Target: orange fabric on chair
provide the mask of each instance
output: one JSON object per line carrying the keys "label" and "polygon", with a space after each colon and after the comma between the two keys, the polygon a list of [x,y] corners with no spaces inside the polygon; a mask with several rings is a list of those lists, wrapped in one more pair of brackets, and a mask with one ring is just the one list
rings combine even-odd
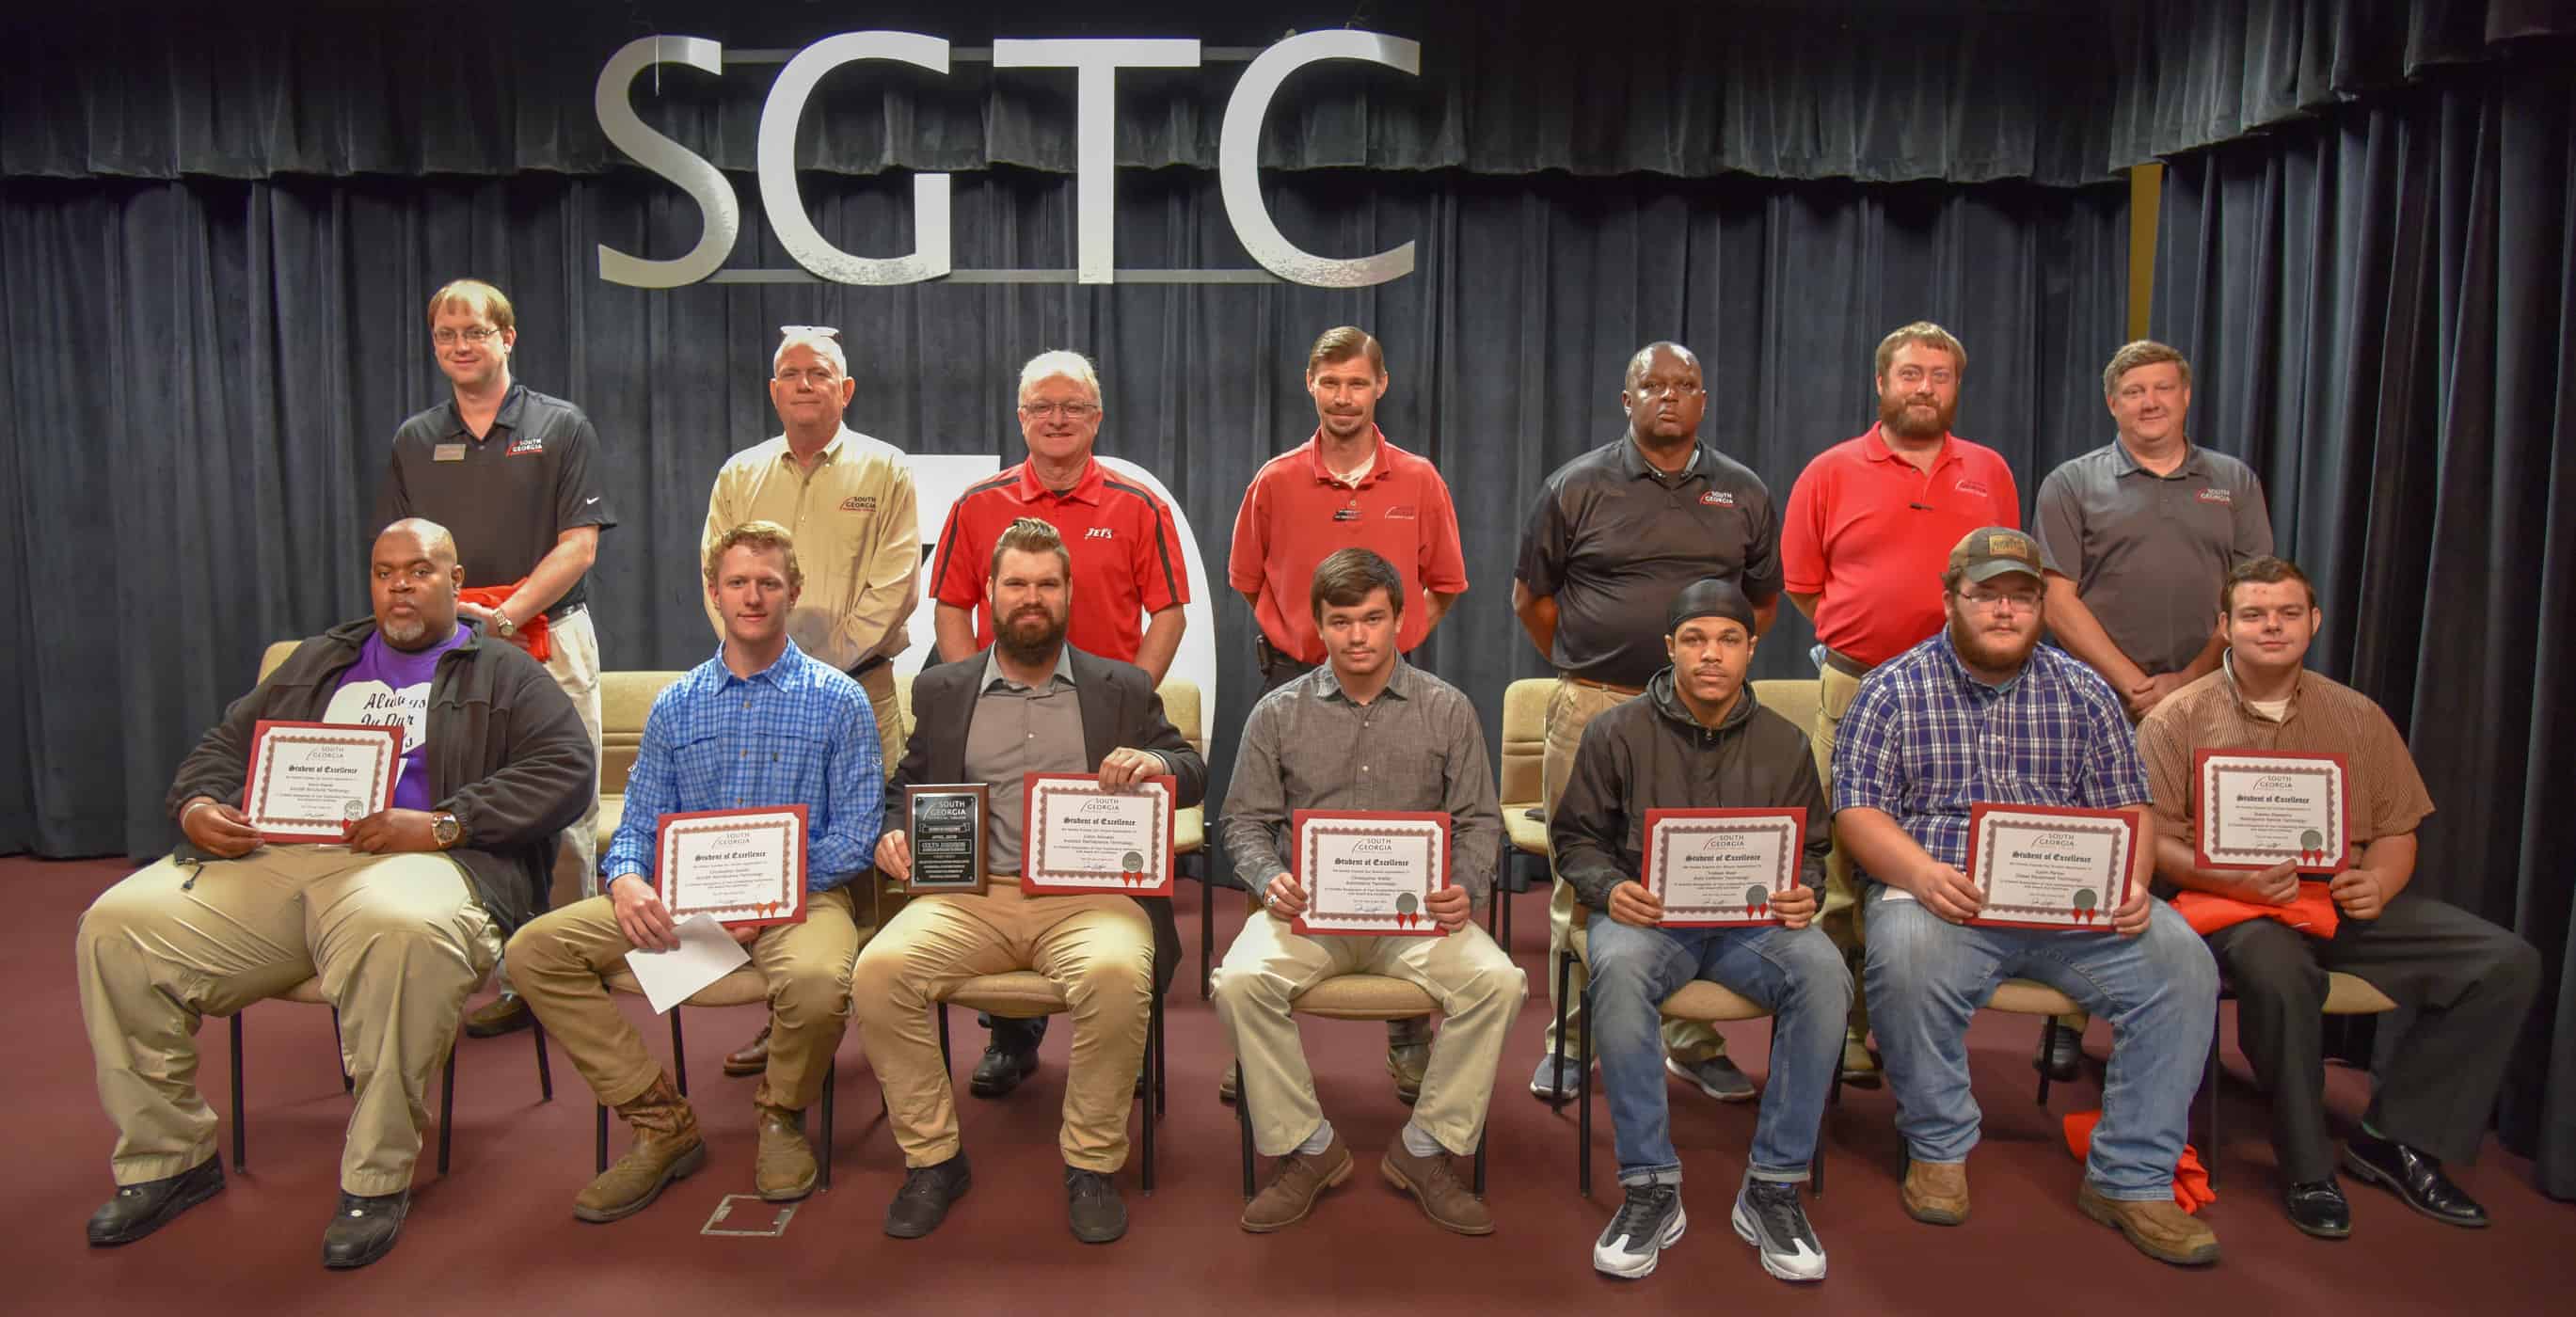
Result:
{"label": "orange fabric on chair", "polygon": [[[2195,1213],[2202,1207],[2217,1200],[2206,1170],[2193,1147],[2185,1144],[2174,1174],[2173,1194],[2177,1206],[2186,1213]],[[2064,1119],[2064,1130],[2071,1154],[2080,1162],[2087,1157],[2092,1133],[2102,1114],[2099,1109],[2069,1114]]]}
{"label": "orange fabric on chair", "polygon": [[[541,611],[516,628],[518,636],[524,638],[526,650],[541,663],[550,660],[551,652],[547,617]],[[459,591],[459,601],[495,610],[527,583],[526,577],[506,586],[471,587]]]}
{"label": "orange fabric on chair", "polygon": [[2251,902],[2197,890],[2179,893],[2170,903],[2196,933],[2204,935],[2256,918],[2273,918],[2298,931],[2320,939],[2332,939],[2338,930],[2340,917],[2326,881],[2302,879],[2296,896],[2286,905]]}

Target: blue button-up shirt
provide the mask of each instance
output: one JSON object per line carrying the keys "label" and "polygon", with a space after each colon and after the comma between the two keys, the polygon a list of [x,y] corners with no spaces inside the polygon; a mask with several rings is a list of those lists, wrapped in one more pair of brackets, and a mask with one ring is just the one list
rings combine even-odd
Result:
{"label": "blue button-up shirt", "polygon": [[862,688],[848,676],[806,656],[791,640],[774,664],[748,678],[736,677],[724,664],[721,650],[660,693],[651,709],[625,793],[622,817],[602,868],[609,880],[631,873],[655,879],[657,819],[664,813],[807,805],[807,887],[817,893],[846,884],[871,865],[882,814],[883,764],[871,706]]}
{"label": "blue button-up shirt", "polygon": [[1832,763],[1833,809],[1872,808],[1886,813],[1937,862],[1965,866],[1971,806],[1975,802],[2107,809],[2146,805],[2151,798],[2144,765],[2115,693],[2091,668],[2048,644],[2035,647],[2019,675],[1998,687],[1979,682],[1962,664],[1945,629],[1868,674],[1840,725]]}

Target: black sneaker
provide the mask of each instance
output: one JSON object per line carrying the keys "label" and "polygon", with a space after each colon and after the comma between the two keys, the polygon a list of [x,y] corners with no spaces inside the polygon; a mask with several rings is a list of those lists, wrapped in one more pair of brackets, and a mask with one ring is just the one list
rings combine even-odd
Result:
{"label": "black sneaker", "polygon": [[392,1194],[370,1196],[341,1193],[338,1208],[323,1238],[323,1263],[328,1270],[358,1269],[374,1262],[392,1250],[408,1210],[409,1189]]}
{"label": "black sneaker", "polygon": [[86,1225],[88,1243],[94,1247],[111,1247],[130,1243],[155,1231],[188,1209],[222,1191],[226,1182],[219,1155],[177,1175],[118,1188],[116,1194],[92,1214]]}
{"label": "black sneaker", "polygon": [[1073,1236],[1085,1243],[1107,1243],[1121,1238],[1127,1231],[1128,1213],[1112,1176],[1067,1166],[1064,1176],[1068,1202],[1068,1222]]}
{"label": "black sneaker", "polygon": [[1803,1209],[1799,1184],[1747,1178],[1732,1209],[1732,1223],[1738,1236],[1757,1248],[1764,1271],[1779,1279],[1796,1282],[1822,1280],[1826,1273],[1827,1257]]}
{"label": "black sneaker", "polygon": [[1625,1202],[1596,1242],[1593,1258],[1595,1269],[1604,1274],[1627,1279],[1643,1278],[1656,1268],[1660,1251],[1680,1240],[1686,1228],[1686,1218],[1676,1184],[1644,1184],[1625,1185]]}
{"label": "black sneaker", "polygon": [[887,1209],[883,1232],[892,1237],[909,1239],[924,1237],[938,1227],[953,1204],[971,1189],[971,1168],[963,1151],[947,1160],[931,1166],[907,1169],[906,1179]]}

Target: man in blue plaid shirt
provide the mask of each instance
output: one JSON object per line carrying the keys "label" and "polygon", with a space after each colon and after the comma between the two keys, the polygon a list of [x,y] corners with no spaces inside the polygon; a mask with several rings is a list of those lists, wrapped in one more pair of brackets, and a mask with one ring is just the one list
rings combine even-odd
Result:
{"label": "man in blue plaid shirt", "polygon": [[883,763],[870,702],[857,681],[800,651],[785,631],[803,582],[789,532],[774,522],[750,521],[723,533],[706,551],[705,588],[726,629],[722,648],[655,699],[627,785],[620,823],[603,863],[606,894],[557,910],[525,926],[509,947],[521,992],[605,1105],[614,1106],[634,1132],[629,1152],[576,1196],[574,1215],[590,1223],[621,1219],[647,1207],[667,1184],[702,1167],[707,1153],[692,1110],[611,999],[603,982],[632,949],[667,950],[679,944],[655,880],[657,820],[668,813],[806,805],[806,911],[800,923],[729,929],[767,985],[773,1025],[764,1074],[755,1096],[759,1121],[754,1187],[768,1201],[793,1201],[812,1192],[819,1168],[802,1129],[802,1113],[818,1096],[848,1018],[851,971],[860,942],[857,879],[869,871],[882,817]]}
{"label": "man in blue plaid shirt", "polygon": [[[2116,693],[2082,662],[2037,642],[2045,621],[2041,552],[2024,533],[1988,526],[1971,532],[1952,550],[1944,577],[1945,630],[1870,673],[1846,715],[1832,764],[1836,835],[1866,877],[1867,991],[1910,1158],[1902,1204],[1917,1221],[1959,1226],[1969,1215],[1965,1160],[1978,1138],[1979,1109],[1972,1095],[1964,1035],[1971,1017],[2006,977],[2024,977],[2059,989],[2110,1023],[2115,1037],[2077,1206],[2152,1257],[2184,1266],[2216,1262],[2219,1244],[2208,1225],[2175,1206],[2172,1183],[2209,1041],[2218,974],[2204,943],[2172,909],[2149,895],[2154,833],[2146,774]],[[2126,900],[2110,912],[2107,929],[2056,930],[1972,925],[1984,902],[1966,867],[1971,806],[1981,803],[2127,810],[2139,823]]]}

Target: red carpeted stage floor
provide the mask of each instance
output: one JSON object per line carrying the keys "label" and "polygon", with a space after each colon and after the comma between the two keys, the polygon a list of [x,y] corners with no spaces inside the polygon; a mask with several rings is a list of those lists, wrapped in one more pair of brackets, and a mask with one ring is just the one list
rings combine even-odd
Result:
{"label": "red carpeted stage floor", "polygon": [[[1708,1311],[1741,1302],[1815,1312],[2351,1313],[2564,1311],[2576,1264],[2576,1208],[2540,1197],[2523,1162],[2497,1149],[2456,1176],[2496,1217],[2489,1231],[2460,1231],[2414,1215],[2384,1192],[2350,1183],[2356,1234],[2339,1244],[2299,1236],[2278,1210],[2261,1103],[2232,1050],[2213,1221],[2226,1253],[2215,1269],[2185,1273],[2150,1261],[2072,1207],[2079,1172],[2059,1136],[2059,1116],[2095,1104],[2106,1029],[2093,1027],[2091,1073],[2032,1105],[2033,1019],[1984,1015],[1971,1033],[1985,1137],[1971,1163],[1975,1219],[1958,1230],[1914,1224],[1897,1203],[1902,1154],[1887,1092],[1850,1092],[1827,1120],[1828,1195],[1809,1209],[1832,1259],[1823,1285],[1794,1288],[1768,1278],[1725,1221],[1756,1114],[1674,1088],[1674,1132],[1684,1157],[1692,1228],[1650,1279],[1625,1284],[1592,1273],[1587,1254],[1616,1194],[1607,1119],[1596,1106],[1595,1197],[1575,1193],[1574,1110],[1556,1116],[1526,1091],[1546,1018],[1544,894],[1518,897],[1515,949],[1533,988],[1499,1076],[1491,1121],[1494,1237],[1467,1240],[1438,1231],[1373,1171],[1405,1115],[1382,1073],[1383,1031],[1376,1024],[1303,1023],[1327,1110],[1360,1155],[1362,1173],[1328,1195],[1308,1222],[1271,1238],[1241,1232],[1235,1118],[1213,1095],[1226,1054],[1218,1021],[1196,992],[1194,944],[1169,1008],[1170,1086],[1155,1196],[1124,1177],[1133,1227],[1122,1243],[1088,1248],[1066,1234],[1054,1137],[1068,1033],[1051,1032],[1038,1076],[1005,1101],[960,1100],[976,1186],[931,1239],[895,1242],[879,1226],[901,1172],[855,1032],[841,1045],[836,1187],[801,1204],[781,1239],[700,1236],[721,1195],[751,1188],[752,1082],[723,1078],[718,1059],[758,1027],[750,1010],[690,1012],[691,1090],[712,1145],[711,1165],[637,1218],[603,1228],[574,1222],[569,1201],[591,1174],[593,1104],[558,1050],[556,1100],[541,1105],[527,1037],[465,1041],[459,1061],[453,1169],[441,1178],[424,1155],[409,1226],[392,1256],[357,1274],[325,1274],[317,1261],[347,1108],[336,1074],[328,1012],[279,1002],[254,1007],[248,1028],[252,1166],[218,1198],[134,1247],[90,1250],[81,1222],[112,1189],[105,1166],[113,1134],[97,1106],[71,975],[73,921],[124,863],[0,860],[0,887],[18,911],[0,953],[11,1059],[0,1095],[10,1186],[0,1209],[0,1310],[29,1313],[218,1312],[1042,1312],[1062,1302],[1096,1312],[1474,1311]],[[225,1025],[208,1021],[199,1080],[228,1121]],[[1765,1028],[1730,1026],[1738,1061],[1761,1078]],[[2335,1110],[2348,1121],[2365,1095],[2362,1075],[2331,1072]],[[960,1089],[982,1035],[958,1012]],[[1219,947],[1241,922],[1239,897],[1219,893]],[[1194,940],[1199,889],[1184,883],[1180,926]],[[669,1035],[634,1002],[658,1055]]]}

